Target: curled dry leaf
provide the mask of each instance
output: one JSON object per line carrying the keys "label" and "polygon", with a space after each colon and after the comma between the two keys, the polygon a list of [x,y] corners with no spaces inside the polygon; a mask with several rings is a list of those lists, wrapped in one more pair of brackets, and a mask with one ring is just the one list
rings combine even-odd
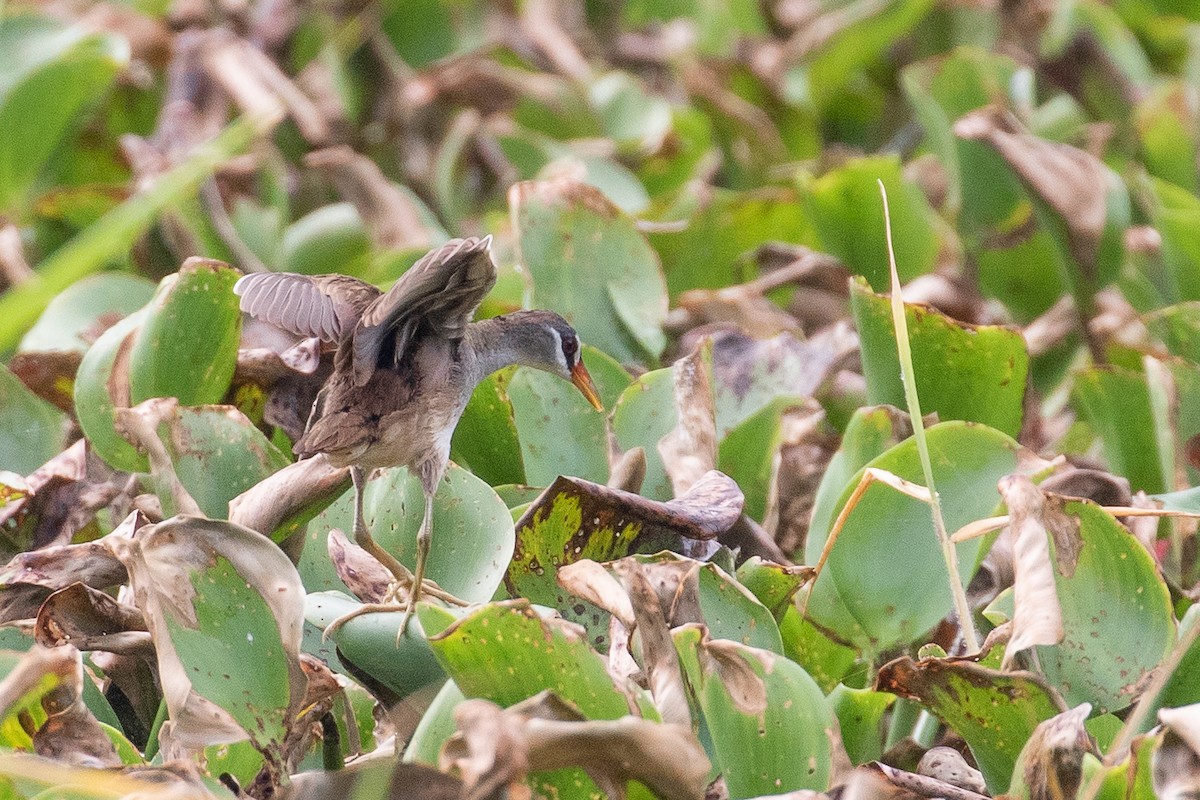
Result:
{"label": "curled dry leaf", "polygon": [[672,639],[662,603],[647,575],[647,568],[634,559],[627,557],[612,566],[625,587],[636,621],[635,629],[641,641],[642,662],[651,694],[664,722],[690,726],[691,718],[679,657]]}
{"label": "curled dry leaf", "polygon": [[330,531],[327,541],[327,545],[329,557],[340,579],[358,599],[365,603],[379,603],[384,601],[388,589],[394,579],[378,560],[345,536],[341,530],[335,529]]}
{"label": "curled dry leaf", "polygon": [[112,742],[93,714],[83,702],[83,682],[88,679],[84,674],[82,660],[78,650],[69,646],[54,648],[62,654],[62,667],[71,666],[61,672],[62,682],[49,691],[40,702],[48,717],[33,737],[34,750],[38,755],[74,766],[105,768],[120,767],[122,763]]}
{"label": "curled dry leaf", "polygon": [[981,772],[968,764],[960,752],[950,747],[941,746],[932,748],[923,755],[917,767],[917,772],[921,775],[933,778],[957,787],[979,793],[986,793],[986,786]]}
{"label": "curled dry leaf", "polygon": [[1054,645],[1062,640],[1064,633],[1062,610],[1058,600],[1053,561],[1051,557],[1045,517],[1050,513],[1041,490],[1025,475],[1006,476],[999,483],[999,490],[1008,508],[1014,548],[1014,612],[1011,637],[1004,658],[1005,669],[1011,666],[1017,654],[1035,645]]}
{"label": "curled dry leaf", "polygon": [[628,781],[637,780],[663,800],[698,800],[704,798],[710,764],[689,726],[658,723],[627,716],[616,720],[588,721],[579,711],[552,693],[544,692],[505,710],[484,700],[467,700],[454,712],[459,730],[446,744],[442,758],[443,769],[454,766],[462,770],[466,785],[475,787],[469,797],[483,797],[522,778],[526,772],[581,767],[608,797],[624,797]]}
{"label": "curled dry leaf", "polygon": [[676,361],[672,368],[677,425],[657,443],[657,447],[676,497],[685,493],[716,466],[717,448],[715,409],[710,373],[711,343],[705,341],[687,356]]}
{"label": "curled dry leaf", "polygon": [[639,492],[645,480],[647,469],[647,461],[644,448],[637,446],[623,453],[617,453],[614,449],[610,449],[610,475],[606,485],[611,488],[633,493]]}
{"label": "curled dry leaf", "polygon": [[125,583],[129,578],[125,566],[112,553],[105,540],[132,537],[146,522],[146,518],[138,512],[133,512],[104,540],[75,545],[62,545],[18,554],[0,572],[0,623],[33,618],[43,601],[54,591],[79,582],[98,589],[105,589]]}
{"label": "curled dry leaf", "polygon": [[1037,726],[1022,752],[1021,775],[1030,800],[1053,800],[1060,798],[1076,797],[1081,784],[1084,753],[1099,755],[1084,725],[1092,709],[1090,704],[1084,703],[1043,722]]}
{"label": "curled dry leaf", "polygon": [[164,443],[158,435],[158,427],[175,414],[180,404],[176,398],[151,398],[132,408],[117,408],[116,413],[117,430],[128,440],[148,456],[151,473],[159,487],[159,498],[165,502],[168,497],[174,507],[170,510],[164,509],[164,516],[173,516],[177,513],[198,516],[204,514],[177,476],[170,456]]}
{"label": "curled dry leaf", "polygon": [[51,594],[43,603],[38,612],[34,628],[35,640],[47,647],[69,644],[80,650],[96,650],[153,657],[153,646],[140,610],[133,606],[121,603],[105,593],[81,583],[74,583]]}
{"label": "curled dry leaf", "polygon": [[988,795],[964,788],[935,777],[908,772],[877,762],[867,768],[877,770],[894,788],[918,797],[937,798],[944,800],[987,800]]}
{"label": "curled dry leaf", "polygon": [[954,133],[961,138],[984,142],[997,151],[1029,189],[1044,201],[1062,220],[1066,228],[1072,254],[1082,268],[1090,274],[1094,274],[1106,220],[1106,202],[1107,172],[1101,161],[1092,154],[1065,144],[1043,140],[1023,130],[1012,115],[999,107],[988,107],[969,114],[954,124]]}
{"label": "curled dry leaf", "polygon": [[349,468],[334,468],[323,454],[291,464],[279,470],[230,501],[230,522],[259,532],[277,541],[283,541],[346,491],[350,483]]}

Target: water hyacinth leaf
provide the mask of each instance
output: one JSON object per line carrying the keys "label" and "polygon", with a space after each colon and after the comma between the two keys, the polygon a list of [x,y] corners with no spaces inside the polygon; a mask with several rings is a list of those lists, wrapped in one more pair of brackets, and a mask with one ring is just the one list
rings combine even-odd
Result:
{"label": "water hyacinth leaf", "polygon": [[443,744],[455,732],[454,709],[467,698],[452,680],[447,680],[433,700],[414,731],[405,750],[403,758],[404,762],[426,764],[436,767]]}
{"label": "water hyacinth leaf", "polygon": [[829,703],[838,718],[842,740],[852,764],[858,765],[882,758],[884,741],[883,716],[896,700],[895,695],[870,689],[855,689],[839,684],[829,696]]}
{"label": "water hyacinth leaf", "polygon": [[[964,420],[985,424],[1013,437],[1020,433],[1029,362],[1024,340],[1018,331],[997,326],[971,326],[957,322],[929,308],[906,304],[905,309],[922,413],[937,413],[941,420]],[[852,309],[862,343],[863,372],[867,380],[868,403],[904,406],[904,395],[888,297],[876,294],[859,279],[851,285]]]}
{"label": "water hyacinth leaf", "polygon": [[765,606],[769,609],[777,622],[783,618],[787,610],[792,607],[792,598],[804,583],[811,579],[813,571],[811,567],[795,566],[786,566],[765,561],[757,556],[748,559],[739,566],[736,573],[737,581],[748,590]]}
{"label": "water hyacinth leaf", "polygon": [[1100,713],[1121,711],[1136,698],[1175,640],[1175,623],[1168,589],[1152,557],[1127,529],[1092,502],[1049,496],[1046,503],[1054,503],[1076,526],[1051,538],[1065,636],[1058,645],[1038,647],[1038,662],[1049,683],[1059,689],[1070,706],[1091,702]]}
{"label": "water hyacinth leaf", "polygon": [[477,385],[453,434],[451,446],[451,457],[493,486],[508,484],[526,484],[525,471],[513,409],[504,388],[514,371],[506,370],[489,376]]}
{"label": "water hyacinth leaf", "polygon": [[115,324],[101,335],[86,353],[76,373],[74,394],[76,414],[81,428],[89,443],[97,454],[113,468],[131,472],[147,472],[149,467],[145,456],[116,431],[116,409],[129,407],[128,354],[133,336],[145,317],[145,311],[135,313]]}
{"label": "water hyacinth leaf", "polygon": [[661,550],[680,550],[684,538],[710,539],[732,526],[742,511],[742,496],[735,483],[721,473],[712,472],[676,501],[660,502],[574,478],[559,477],[525,512],[517,524],[517,545],[503,582],[510,594],[558,610],[565,618],[583,625],[595,646],[606,649],[608,614],[586,601],[574,597],[558,584],[557,573],[562,566],[585,559],[600,562],[611,561],[636,553],[655,553]]}
{"label": "water hyacinth leaf", "polygon": [[122,273],[111,272],[85,277],[54,297],[32,328],[23,337],[9,366],[32,389],[42,397],[65,409],[71,408],[74,375],[82,358],[94,340],[111,324],[141,308],[153,296],[154,284],[143,277]]}
{"label": "water hyacinth leaf", "polygon": [[55,456],[63,444],[65,416],[57,409],[35,395],[6,367],[0,367],[0,469],[16,473],[23,476],[28,475]]}
{"label": "water hyacinth leaf", "polygon": [[874,689],[918,701],[941,719],[967,742],[990,790],[997,794],[1006,790],[1022,748],[1039,724],[1065,710],[1062,700],[1038,676],[1023,672],[1001,672],[964,659],[923,659],[917,662],[906,656],[886,664],[878,674]]}
{"label": "water hyacinth leaf", "polygon": [[[808,615],[822,627],[871,654],[918,639],[953,609],[946,568],[926,503],[882,485],[874,484],[867,489],[848,518],[809,597]],[[1020,469],[1021,447],[1007,435],[988,427],[962,422],[944,422],[927,429],[926,435],[947,529],[953,531],[970,522],[989,516],[999,502],[997,480]],[[871,461],[868,465],[920,485],[924,478],[914,438],[909,438]],[[957,544],[958,569],[966,582],[974,572],[981,541],[976,539]],[[805,559],[812,565],[819,561],[830,528],[811,526]],[[844,488],[831,513],[822,507],[814,508],[813,522],[832,520],[856,488],[861,472]],[[923,587],[921,592],[912,592],[914,584]],[[894,568],[899,563],[906,565],[904,571]]]}
{"label": "water hyacinth leaf", "polygon": [[893,406],[856,408],[844,431],[839,449],[834,454],[826,468],[816,493],[809,530],[829,531],[834,522],[838,498],[864,466],[912,434],[907,416]]}
{"label": "water hyacinth leaf", "polygon": [[207,516],[215,519],[226,518],[229,513],[229,501],[273,473],[291,463],[291,458],[274,446],[240,411],[230,406],[176,407],[159,425],[158,430],[179,479]]}
{"label": "water hyacinth leaf", "polygon": [[657,256],[631,220],[595,188],[566,179],[518,183],[510,192],[510,203],[518,239],[520,259],[532,276],[534,287],[533,305],[558,311],[577,328],[582,339],[623,363],[655,362],[665,343],[659,336],[637,338],[639,330],[629,330],[611,300],[610,291],[622,295],[624,314],[636,316],[644,325],[660,330],[667,311],[666,289]]}
{"label": "water hyacinth leaf", "polygon": [[1170,354],[1186,360],[1192,364],[1200,364],[1200,302],[1190,301],[1158,309],[1144,316],[1143,320],[1155,338],[1165,346]]}
{"label": "water hyacinth leaf", "polygon": [[837,736],[837,721],[818,685],[800,666],[776,654],[729,641],[708,639],[702,626],[689,625],[676,629],[673,634],[683,670],[697,700],[711,738],[714,763],[724,777],[731,798],[747,798],[805,789],[820,791],[829,788]]}
{"label": "water hyacinth leaf", "polygon": [[218,262],[193,259],[185,263],[177,274],[164,280],[146,310],[144,320],[134,335],[129,354],[130,394],[133,404],[154,397],[176,397],[184,405],[220,403],[228,388],[235,368],[241,321],[237,298],[231,289],[239,276],[238,272]]}
{"label": "water hyacinth leaf", "polygon": [[489,604],[473,610],[436,633],[431,633],[442,624],[430,619],[433,614],[444,618],[444,611],[421,604],[418,615],[430,634],[429,644],[440,663],[466,697],[487,699],[506,708],[547,689],[575,705],[590,719],[616,719],[630,712],[625,695],[615,687],[601,656],[588,646],[578,627],[553,619],[541,619],[527,600],[521,599]]}
{"label": "water hyacinth leaf", "polygon": [[801,617],[799,610],[794,604],[786,609],[779,624],[785,655],[802,666],[827,694],[843,681],[861,682],[868,670],[864,667],[854,668],[859,654],[855,648],[835,640]]}
{"label": "water hyacinth leaf", "polygon": [[[403,637],[397,638],[403,611],[362,614],[344,623],[330,637],[337,647],[339,659],[384,685],[401,699],[445,678],[446,674],[435,658],[417,620],[413,618]],[[305,616],[308,622],[322,630],[337,619],[358,609],[362,604],[338,590],[310,593],[306,601]]]}
{"label": "water hyacinth leaf", "polygon": [[645,373],[633,381],[621,394],[613,407],[612,424],[618,445],[625,451],[642,446],[646,459],[646,473],[640,493],[650,499],[665,501],[673,498],[673,489],[657,447],[658,442],[677,425],[677,411],[675,406],[672,369],[666,368]]}
{"label": "water hyacinth leaf", "polygon": [[825,251],[837,256],[854,274],[863,276],[876,291],[885,291],[889,284],[888,260],[883,213],[877,181],[883,181],[891,202],[896,262],[903,282],[932,269],[940,245],[932,224],[932,212],[919,188],[902,177],[900,159],[894,156],[856,158],[812,181],[808,189],[808,199]]}
{"label": "water hyacinth leaf", "polygon": [[284,231],[280,244],[278,259],[280,270],[305,274],[321,274],[331,271],[331,265],[336,265],[336,271],[352,275],[362,275],[369,265],[372,245],[368,230],[355,207],[349,203],[337,203],[318,208],[295,222]]}
{"label": "water hyacinth leaf", "polygon": [[801,402],[797,398],[779,397],[752,415],[730,431],[720,443],[717,466],[736,481],[746,496],[745,513],[760,522],[766,515],[768,499],[771,490],[775,462],[782,440],[783,415]]}
{"label": "water hyacinth leaf", "polygon": [[[1188,648],[1182,659],[1165,685],[1156,702],[1160,708],[1175,708],[1200,703],[1200,688],[1193,678],[1200,667],[1200,641],[1194,641]],[[1178,635],[1181,641],[1191,633],[1194,627],[1200,624],[1200,606],[1194,605],[1187,610],[1180,622]]]}
{"label": "water hyacinth leaf", "polygon": [[1155,434],[1157,426],[1145,374],[1116,366],[1091,367],[1076,374],[1071,398],[1082,416],[1098,434],[1103,446],[1103,453],[1112,471],[1129,479],[1133,491],[1162,492],[1168,488],[1162,458]]}
{"label": "water hyacinth leaf", "polygon": [[139,530],[134,538],[109,537],[105,540],[129,571],[134,594],[154,638],[158,666],[175,742],[188,749],[248,739],[272,763],[280,764],[282,744],[304,694],[305,681],[299,661],[305,595],[299,576],[285,554],[265,536],[236,525],[194,517],[178,517]]}
{"label": "water hyacinth leaf", "polygon": [[5,132],[0,148],[0,206],[6,212],[21,211],[28,194],[49,160],[84,111],[102,97],[131,56],[128,42],[120,36],[93,33],[84,25],[65,27],[47,17],[7,16],[0,31],[0,74],[5,75],[0,87],[0,126]]}
{"label": "water hyacinth leaf", "polygon": [[[525,470],[525,481],[535,485],[548,485],[561,475],[571,475],[603,483],[608,478],[607,439],[604,419],[572,384],[548,373],[530,368],[518,368],[505,388],[512,410],[514,424],[519,438],[520,454]],[[594,348],[584,345],[583,360],[593,378],[605,407],[609,409],[631,380],[629,374],[611,358]]]}

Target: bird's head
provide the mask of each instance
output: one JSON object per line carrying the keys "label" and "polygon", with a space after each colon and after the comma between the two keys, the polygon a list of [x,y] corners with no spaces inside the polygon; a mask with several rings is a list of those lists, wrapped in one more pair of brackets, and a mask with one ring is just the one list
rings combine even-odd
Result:
{"label": "bird's head", "polygon": [[595,385],[582,360],[580,339],[573,327],[561,316],[553,312],[541,310],[515,312],[504,317],[509,324],[520,330],[520,362],[557,375],[572,382],[592,405],[599,411],[604,410]]}

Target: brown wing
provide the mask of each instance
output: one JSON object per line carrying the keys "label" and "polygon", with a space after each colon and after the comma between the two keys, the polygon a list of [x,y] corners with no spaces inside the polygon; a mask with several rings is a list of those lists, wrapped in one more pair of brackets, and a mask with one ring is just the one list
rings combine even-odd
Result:
{"label": "brown wing", "polygon": [[425,255],[385,294],[377,299],[367,308],[353,334],[353,365],[355,385],[363,386],[369,380],[390,336],[394,336],[394,359],[398,364],[418,336],[429,335],[454,340],[462,338],[475,310],[496,281],[495,268],[490,256],[491,236],[481,238],[455,239]]}
{"label": "brown wing", "polygon": [[311,276],[292,273],[252,273],[239,278],[233,291],[240,296],[240,307],[243,312],[301,336],[316,337],[329,342],[336,342],[357,323],[363,312],[381,293],[376,287],[353,278],[341,275],[325,275]]}

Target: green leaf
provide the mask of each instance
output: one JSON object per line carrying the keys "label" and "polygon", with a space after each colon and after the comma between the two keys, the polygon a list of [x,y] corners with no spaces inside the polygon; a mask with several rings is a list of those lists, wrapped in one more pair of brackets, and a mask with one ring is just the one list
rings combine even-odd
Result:
{"label": "green leaf", "polygon": [[1038,724],[1065,709],[1061,699],[1036,676],[1021,672],[1000,672],[963,659],[924,659],[917,661],[905,656],[881,667],[875,689],[919,701],[966,740],[990,790],[995,794],[1003,793],[1007,788],[1020,752]]}
{"label": "green leaf", "polygon": [[[516,370],[504,389],[512,406],[513,420],[520,442],[520,456],[525,468],[525,481],[537,485],[548,485],[561,475],[575,476],[603,483],[608,477],[607,437],[604,416],[596,411],[573,385],[551,374],[523,366]],[[583,360],[594,380],[605,408],[611,406],[631,381],[629,374],[615,361],[598,350],[584,345]]]}
{"label": "green leaf", "polygon": [[1038,662],[1049,683],[1059,689],[1069,706],[1092,702],[1099,713],[1118,712],[1132,702],[1175,642],[1175,624],[1169,591],[1152,557],[1127,529],[1091,501],[1063,499],[1061,510],[1077,527],[1052,537],[1057,593],[1062,610],[1065,635],[1059,645],[1038,647]]}
{"label": "green leaf", "polygon": [[[928,308],[906,304],[905,310],[922,413],[936,412],[941,420],[964,420],[985,424],[1013,437],[1020,433],[1029,361],[1023,337],[1018,331],[997,326],[966,326]],[[862,359],[869,403],[903,406],[905,402],[888,296],[874,294],[860,279],[851,284],[852,308],[862,344]]]}
{"label": "green leaf", "polygon": [[1151,398],[1145,374],[1111,366],[1091,368],[1076,374],[1072,395],[1073,404],[1100,436],[1106,461],[1113,471],[1128,478],[1134,491],[1163,492],[1167,487],[1162,458],[1155,435],[1158,426],[1151,404]]}
{"label": "green leaf", "polygon": [[65,352],[86,353],[90,345],[89,335],[94,337],[96,331],[115,316],[124,317],[143,307],[153,297],[155,284],[140,276],[125,273],[107,272],[85,277],[70,285],[50,301],[36,323],[21,340],[17,352]]}
{"label": "green leaf", "polygon": [[318,208],[290,225],[284,232],[280,243],[278,259],[280,270],[305,274],[317,274],[333,272],[362,276],[370,264],[372,245],[368,231],[354,206],[349,203],[337,203]]}
{"label": "green leaf", "polygon": [[7,367],[0,369],[0,469],[27,476],[58,453],[64,443],[64,428],[65,416],[58,409],[31,393]]}
{"label": "green leaf", "polygon": [[1196,114],[1187,101],[1189,88],[1181,82],[1174,82],[1154,88],[1138,105],[1135,115],[1135,122],[1146,166],[1151,175],[1180,187],[1195,195],[1198,188],[1196,161],[1194,157],[1198,145]]}
{"label": "green leaf", "polygon": [[160,426],[159,432],[180,481],[207,516],[216,519],[227,518],[229,501],[269,475],[291,463],[291,458],[277,448],[237,409],[227,406],[183,407],[176,406],[173,415]]}
{"label": "green leaf", "polygon": [[[595,188],[567,180],[519,183],[510,193],[521,261],[533,276],[533,304],[559,312],[576,327],[582,339],[623,363],[656,361],[666,343],[660,332],[667,308],[666,290],[657,257],[633,222]],[[625,319],[638,319],[636,330],[630,329]],[[611,298],[621,297],[620,309]]]}
{"label": "green leaf", "polygon": [[[846,522],[810,595],[808,612],[814,622],[872,655],[898,645],[914,643],[953,609],[946,568],[927,504],[875,482],[865,491]],[[947,530],[953,531],[970,522],[989,516],[1000,500],[996,485],[1000,478],[1019,470],[1021,449],[1014,440],[994,429],[962,422],[946,422],[929,428],[926,433]],[[806,562],[817,564],[833,519],[859,483],[860,472],[846,485],[832,507],[815,506],[807,544]],[[911,437],[868,463],[919,485],[924,479],[915,442]],[[979,538],[957,545],[959,571],[966,582],[974,572],[980,548]]]}
{"label": "green leaf", "polygon": [[526,483],[525,470],[512,406],[505,391],[505,386],[515,370],[506,370],[488,377],[477,385],[453,434],[451,446],[451,457],[493,486]]}
{"label": "green leaf", "polygon": [[452,680],[448,680],[439,691],[422,717],[409,742],[403,757],[405,762],[427,764],[433,766],[437,765],[443,744],[457,729],[454,717],[454,709],[467,698]]}
{"label": "green leaf", "polygon": [[782,620],[787,610],[792,607],[792,599],[801,586],[811,577],[811,567],[790,567],[765,561],[758,556],[754,556],[743,562],[738,568],[736,574],[737,581],[748,590],[765,606],[769,609],[777,622]]}
{"label": "green leaf", "polygon": [[0,140],[0,211],[21,212],[34,183],[84,111],[102,97],[130,57],[129,43],[116,35],[90,33],[85,25],[64,28],[49,19],[29,16],[7,16],[0,28],[0,130],[6,132]]}
{"label": "green leaf", "polygon": [[682,668],[700,708],[712,742],[713,760],[724,778],[731,798],[748,798],[807,789],[821,791],[828,788],[832,771],[834,731],[838,722],[816,683],[799,665],[773,653],[724,640],[709,640],[702,626],[686,625],[673,633]]}
{"label": "green leaf", "polygon": [[1183,188],[1152,178],[1144,182],[1143,201],[1151,223],[1161,236],[1161,256],[1165,271],[1158,289],[1168,303],[1200,300],[1200,245],[1192,234],[1200,222],[1200,199]]}
{"label": "green leaf", "polygon": [[745,513],[755,520],[762,521],[766,514],[768,498],[772,488],[775,460],[782,442],[782,418],[787,411],[796,407],[801,402],[793,398],[779,397],[728,432],[719,445],[718,468],[734,479],[745,494]]}
{"label": "green leaf", "polygon": [[567,619],[584,626],[594,646],[606,650],[609,615],[590,603],[574,597],[559,585],[556,574],[562,566],[585,559],[601,562],[612,561],[634,553],[653,553],[679,545],[678,535],[664,529],[646,525],[644,520],[624,516],[604,497],[567,478],[559,478],[526,510],[516,525],[516,548],[504,578],[505,586],[511,595],[556,609]]}
{"label": "green leaf", "polygon": [[851,689],[840,683],[829,696],[829,702],[838,718],[841,736],[852,764],[857,765],[880,759],[883,754],[884,737],[883,716],[896,700],[895,695],[870,689]]}
{"label": "green leaf", "polygon": [[[402,638],[397,638],[403,611],[362,614],[344,623],[330,637],[336,645],[339,659],[355,668],[358,674],[365,674],[386,686],[401,699],[445,678],[445,672],[434,657],[419,621],[414,617]],[[362,603],[339,591],[309,593],[304,614],[308,622],[323,630],[335,620],[358,609]]]}
{"label": "green leaf", "polygon": [[113,468],[130,472],[147,472],[149,468],[146,457],[138,452],[115,428],[116,408],[129,407],[128,370],[129,343],[146,316],[145,312],[137,312],[115,324],[101,335],[86,353],[76,373],[74,390],[75,410],[81,429],[95,452]]}
{"label": "green leaf", "polygon": [[826,250],[843,261],[852,273],[863,276],[878,291],[885,291],[889,285],[888,260],[883,214],[877,181],[884,181],[891,204],[896,262],[903,281],[932,270],[940,246],[932,222],[933,214],[918,186],[904,180],[898,156],[881,156],[855,159],[811,182],[807,189],[807,200]]}
{"label": "green leaf", "polygon": [[633,381],[621,394],[613,407],[612,426],[619,446],[626,451],[639,446],[644,449],[647,464],[645,477],[640,492],[645,497],[664,501],[673,498],[673,489],[657,447],[658,442],[677,425],[672,368],[665,368],[643,374]]}
{"label": "green leaf", "polygon": [[241,313],[232,288],[239,276],[237,271],[215,262],[190,261],[174,276],[164,279],[147,309],[141,325],[134,334],[129,353],[129,382],[132,405],[154,397],[176,397],[184,405],[214,404],[223,399],[234,373],[241,326]]}
{"label": "green leaf", "polygon": [[[466,697],[479,697],[507,707],[547,690],[572,703],[589,719],[616,719],[630,713],[624,694],[617,690],[601,656],[580,638],[575,628],[553,619],[541,619],[526,600],[511,600],[500,603],[490,603],[474,610],[441,631],[430,636],[429,642],[435,656]],[[428,615],[438,610],[422,604],[418,614],[427,630],[434,630],[435,625]]]}
{"label": "green leaf", "polygon": [[282,744],[304,695],[305,680],[299,662],[304,595],[299,576],[285,554],[266,537],[236,525],[199,518],[177,517],[139,530],[136,538],[111,540],[113,550],[126,567],[155,642],[159,670],[171,719],[183,730],[207,744],[239,741],[247,737],[269,761],[282,764]]}

